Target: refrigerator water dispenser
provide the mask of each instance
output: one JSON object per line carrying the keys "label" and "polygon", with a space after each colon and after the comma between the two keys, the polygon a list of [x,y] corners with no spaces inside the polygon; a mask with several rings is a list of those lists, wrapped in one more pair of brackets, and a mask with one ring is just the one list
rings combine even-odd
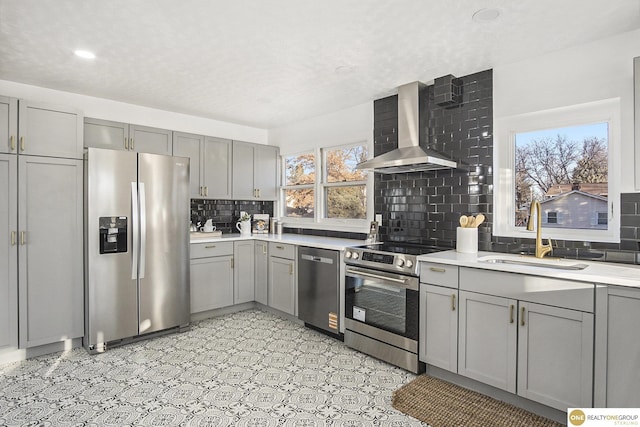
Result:
{"label": "refrigerator water dispenser", "polygon": [[100,254],[127,252],[127,217],[99,217],[100,247]]}

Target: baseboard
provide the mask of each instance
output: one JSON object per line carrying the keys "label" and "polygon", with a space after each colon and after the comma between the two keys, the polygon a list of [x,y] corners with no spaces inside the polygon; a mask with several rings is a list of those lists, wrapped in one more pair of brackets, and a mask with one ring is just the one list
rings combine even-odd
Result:
{"label": "baseboard", "polygon": [[11,349],[0,352],[0,365],[22,361],[40,356],[54,353],[68,351],[82,346],[82,338],[76,338],[57,342],[24,349]]}

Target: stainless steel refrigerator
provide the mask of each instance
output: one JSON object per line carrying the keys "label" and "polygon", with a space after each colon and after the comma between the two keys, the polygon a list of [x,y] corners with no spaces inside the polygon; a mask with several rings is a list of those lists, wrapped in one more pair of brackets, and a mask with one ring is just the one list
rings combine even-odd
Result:
{"label": "stainless steel refrigerator", "polygon": [[190,318],[189,265],[189,232],[190,210],[189,183],[189,158],[92,148],[88,148],[85,152],[85,332],[83,344],[90,353],[105,351],[108,343],[122,343],[146,334],[188,325]]}

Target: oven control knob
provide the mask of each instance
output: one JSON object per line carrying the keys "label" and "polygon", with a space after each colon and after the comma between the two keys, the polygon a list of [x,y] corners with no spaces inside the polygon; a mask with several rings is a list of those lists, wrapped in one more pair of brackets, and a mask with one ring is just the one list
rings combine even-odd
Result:
{"label": "oven control knob", "polygon": [[405,264],[405,267],[409,268],[413,267],[413,262],[411,260],[407,260]]}
{"label": "oven control knob", "polygon": [[396,262],[396,266],[399,267],[403,267],[405,263],[404,260],[405,259],[398,259]]}
{"label": "oven control knob", "polygon": [[359,254],[357,252],[353,252],[352,255],[352,259],[358,260],[357,259],[359,258]]}
{"label": "oven control knob", "polygon": [[347,259],[351,258],[352,254],[352,252],[351,251],[347,251],[345,252],[345,256]]}

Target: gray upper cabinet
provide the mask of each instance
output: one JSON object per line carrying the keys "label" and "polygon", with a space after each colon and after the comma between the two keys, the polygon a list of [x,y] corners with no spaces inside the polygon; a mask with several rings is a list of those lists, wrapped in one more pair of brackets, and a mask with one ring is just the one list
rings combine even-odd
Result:
{"label": "gray upper cabinet", "polygon": [[18,146],[17,135],[17,125],[18,103],[17,99],[8,97],[0,96],[0,153],[17,153]]}
{"label": "gray upper cabinet", "polygon": [[172,155],[173,149],[172,131],[168,130],[135,125],[130,125],[129,130],[129,146],[132,151],[156,154]]}
{"label": "gray upper cabinet", "polygon": [[18,348],[18,290],[17,275],[18,271],[17,258],[17,238],[17,155],[0,154],[0,351]]}
{"label": "gray upper cabinet", "polygon": [[277,171],[278,149],[277,147],[268,146],[237,141],[233,141],[233,199],[240,200],[277,200]]}
{"label": "gray upper cabinet", "polygon": [[231,140],[184,133],[174,132],[173,136],[174,142],[173,155],[190,158],[191,169],[190,192],[192,198],[231,199],[231,169],[232,145]]}
{"label": "gray upper cabinet", "polygon": [[85,118],[84,123],[84,146],[91,147],[131,151],[142,152],[156,154],[172,155],[173,151],[173,138],[172,131],[168,130],[136,125],[91,118]]}
{"label": "gray upper cabinet", "polygon": [[84,118],[84,146],[89,147],[120,150],[129,150],[128,142],[129,125],[124,123],[88,118]]}
{"label": "gray upper cabinet", "polygon": [[204,188],[206,198],[227,199],[231,199],[232,193],[232,175],[231,171],[232,157],[232,144],[231,140],[211,137],[206,137],[202,154],[202,172],[203,176],[202,181]]}
{"label": "gray upper cabinet", "polygon": [[83,117],[82,113],[76,110],[47,104],[19,100],[19,107],[18,136],[17,146],[19,154],[82,159],[83,155],[83,140],[82,129]]}
{"label": "gray upper cabinet", "polygon": [[83,270],[82,266],[83,250],[83,160],[25,156],[19,156],[18,202],[20,231],[17,239],[19,247],[19,319],[20,323],[19,340],[21,348],[32,347],[64,340],[82,337],[84,332],[83,299]]}
{"label": "gray upper cabinet", "polygon": [[177,132],[173,132],[173,138],[174,142],[173,153],[177,156],[186,157],[190,159],[190,194],[191,198],[201,198],[203,193],[201,182],[202,178],[201,167],[201,149],[204,142],[204,136]]}

